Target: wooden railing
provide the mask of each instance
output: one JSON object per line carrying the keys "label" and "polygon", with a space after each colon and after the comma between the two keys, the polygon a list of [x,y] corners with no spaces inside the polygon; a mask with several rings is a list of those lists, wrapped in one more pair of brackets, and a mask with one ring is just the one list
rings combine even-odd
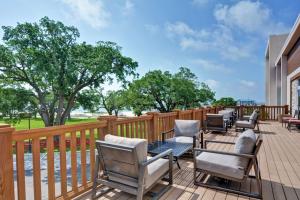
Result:
{"label": "wooden railing", "polygon": [[260,120],[264,120],[262,121],[269,120],[277,120],[279,115],[286,114],[290,113],[289,112],[289,107],[288,105],[280,106],[268,106],[262,105],[260,106],[236,106],[230,107],[235,109],[239,118],[241,118],[245,115],[250,115],[253,111],[255,109],[259,110],[260,114]]}
{"label": "wooden railing", "polygon": [[[114,116],[108,116],[98,117],[99,122],[52,127],[37,129],[17,131],[13,128],[3,126],[0,130],[0,143],[1,147],[0,166],[0,199],[35,199],[69,199],[77,196],[91,189],[95,160],[95,140],[103,140],[105,135],[109,133],[123,137],[138,138],[142,138],[146,139],[150,142],[157,140],[161,140],[161,132],[169,130],[173,128],[175,119],[191,119],[198,120],[203,124],[207,113],[216,113],[223,108],[201,108],[182,111],[177,109],[173,112],[167,113],[150,112],[145,115],[139,117],[121,118],[118,119]],[[239,116],[249,114],[254,109],[258,109],[263,113],[262,120],[274,120],[279,114],[288,113],[288,106],[261,106],[257,107],[241,106],[239,107],[233,107],[237,112]],[[30,160],[32,167],[33,188],[27,183],[28,179],[25,169],[25,161],[29,154],[32,159]],[[47,165],[45,169],[41,168],[42,156]]]}

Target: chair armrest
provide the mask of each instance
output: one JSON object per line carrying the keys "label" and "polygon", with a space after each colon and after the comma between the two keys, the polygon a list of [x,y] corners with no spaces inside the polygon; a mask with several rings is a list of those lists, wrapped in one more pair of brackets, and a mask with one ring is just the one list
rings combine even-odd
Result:
{"label": "chair armrest", "polygon": [[196,154],[196,152],[204,152],[213,153],[225,155],[230,155],[239,157],[252,159],[255,158],[255,155],[249,154],[241,154],[230,152],[219,151],[215,150],[211,150],[196,148],[194,148],[194,157]]}
{"label": "chair armrest", "polygon": [[198,140],[198,142],[201,143],[201,148],[203,148],[203,130],[201,130],[193,136],[193,148],[197,147],[196,146],[197,138]]}
{"label": "chair armrest", "polygon": [[163,132],[159,133],[162,135],[162,141],[165,141],[165,136],[166,134],[171,132],[175,130],[173,129]]}
{"label": "chair armrest", "polygon": [[172,149],[169,149],[157,155],[146,161],[141,164],[142,166],[146,166],[154,162],[159,159],[164,157],[169,156],[169,160],[172,160],[173,162],[173,154]]}

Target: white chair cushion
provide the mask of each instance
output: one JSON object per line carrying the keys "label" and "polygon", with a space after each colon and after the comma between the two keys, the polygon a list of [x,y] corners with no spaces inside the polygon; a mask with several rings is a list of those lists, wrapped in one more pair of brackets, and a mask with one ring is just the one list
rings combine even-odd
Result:
{"label": "white chair cushion", "polygon": [[143,139],[133,138],[128,138],[116,136],[108,134],[109,135],[106,135],[104,140],[107,142],[115,144],[127,145],[128,146],[135,147],[136,149],[138,159],[139,163],[141,163],[147,160],[147,148],[148,148],[147,144],[147,140]]}
{"label": "white chair cushion", "polygon": [[[147,168],[148,173],[146,174],[145,179],[145,185],[146,189],[150,187],[161,177],[169,170],[169,160],[167,159],[159,159],[154,162],[148,165]],[[149,160],[152,157],[148,157]]]}
{"label": "white chair cushion", "polygon": [[198,169],[201,169],[206,171],[215,173],[238,179],[243,179],[243,177],[245,173],[245,168],[248,166],[244,164],[246,163],[241,163],[244,165],[240,165],[239,161],[236,156],[218,154],[216,153],[212,153],[204,152],[202,153],[196,157],[196,164]]}
{"label": "white chair cushion", "polygon": [[192,137],[197,134],[199,133],[200,129],[200,121],[198,120],[175,120],[174,133],[175,136],[183,136]]}

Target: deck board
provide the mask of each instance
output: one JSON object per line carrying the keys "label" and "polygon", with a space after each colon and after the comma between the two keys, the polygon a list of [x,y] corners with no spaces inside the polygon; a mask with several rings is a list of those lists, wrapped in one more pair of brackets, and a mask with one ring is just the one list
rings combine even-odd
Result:
{"label": "deck board", "polygon": [[[261,122],[260,127],[263,137],[263,144],[260,150],[258,159],[262,177],[263,191],[263,199],[270,200],[300,200],[300,131],[296,130],[289,132],[286,128],[282,127],[280,123],[276,122]],[[181,170],[175,169],[177,168],[174,164],[174,183],[171,189],[159,199],[179,199],[183,200],[187,199],[192,200],[226,200],[249,200],[250,198],[220,191],[195,186],[193,183],[193,164],[191,158],[185,158],[180,161],[182,168]],[[115,190],[98,199],[123,200],[135,199],[135,197],[120,191]],[[228,141],[235,141],[237,134],[232,128],[227,135],[215,134],[206,134],[204,138],[208,139]],[[240,184],[234,183],[230,186],[237,188],[241,188],[247,191],[255,191],[255,182],[251,180],[247,180],[247,182]],[[209,144],[208,149],[215,149],[227,151],[232,151],[232,145]],[[90,199],[89,194],[87,194],[80,198],[83,200]],[[149,199],[146,194],[145,199]]]}

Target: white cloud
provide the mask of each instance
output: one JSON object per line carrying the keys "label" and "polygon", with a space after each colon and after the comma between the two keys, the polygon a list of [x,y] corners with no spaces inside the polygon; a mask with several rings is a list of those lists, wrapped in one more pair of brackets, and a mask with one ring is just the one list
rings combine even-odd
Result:
{"label": "white cloud", "polygon": [[254,87],[255,86],[255,82],[246,80],[240,80],[240,84],[243,86],[250,87]]}
{"label": "white cloud", "polygon": [[83,21],[88,24],[94,28],[102,28],[107,26],[110,15],[110,13],[104,9],[104,7],[102,1],[96,0],[63,0],[63,3],[70,7],[71,11],[71,16],[76,19],[82,21]]}
{"label": "white cloud", "polygon": [[144,26],[146,30],[150,32],[151,34],[155,34],[159,32],[159,26],[157,25],[149,24],[145,24]]}
{"label": "white cloud", "polygon": [[199,58],[200,59],[193,60],[192,63],[201,68],[207,71],[216,71],[226,73],[231,73],[232,71],[231,69],[227,68],[222,64],[219,64],[215,62]]}
{"label": "white cloud", "polygon": [[233,28],[238,28],[245,32],[253,33],[257,33],[265,35],[285,32],[287,29],[283,24],[279,22],[275,22],[272,18],[272,13],[270,9],[262,4],[260,1],[254,1],[244,0],[238,2],[232,6],[219,4],[214,11],[214,15],[217,21],[220,23]]}
{"label": "white cloud", "polygon": [[270,33],[274,34],[288,30],[282,23],[274,21],[271,10],[264,5],[259,1],[242,0],[237,2],[232,5],[227,5],[221,4],[217,5],[214,12],[214,16],[217,23],[212,26],[211,28],[199,29],[191,27],[187,24],[181,21],[173,23],[167,23],[165,27],[167,36],[168,37],[178,42],[179,46],[184,50],[211,51],[218,53],[223,58],[236,61],[247,58],[253,58],[254,52],[256,51],[258,42],[266,37]]}
{"label": "white cloud", "polygon": [[128,15],[132,14],[133,10],[135,5],[134,4],[131,0],[126,0],[125,3],[123,10],[123,15]]}
{"label": "white cloud", "polygon": [[245,45],[244,43],[236,41],[230,28],[223,25],[216,25],[213,30],[202,29],[198,30],[192,28],[183,22],[177,22],[172,24],[167,22],[166,26],[166,30],[167,36],[173,38],[177,39],[180,46],[183,50],[191,49],[204,51],[211,50],[215,51],[225,58],[232,60],[237,60],[241,58],[246,58],[251,57],[252,45]]}
{"label": "white cloud", "polygon": [[214,90],[218,88],[219,84],[219,81],[218,81],[211,79],[207,79],[209,80],[205,80],[204,83],[206,83],[210,88]]}

